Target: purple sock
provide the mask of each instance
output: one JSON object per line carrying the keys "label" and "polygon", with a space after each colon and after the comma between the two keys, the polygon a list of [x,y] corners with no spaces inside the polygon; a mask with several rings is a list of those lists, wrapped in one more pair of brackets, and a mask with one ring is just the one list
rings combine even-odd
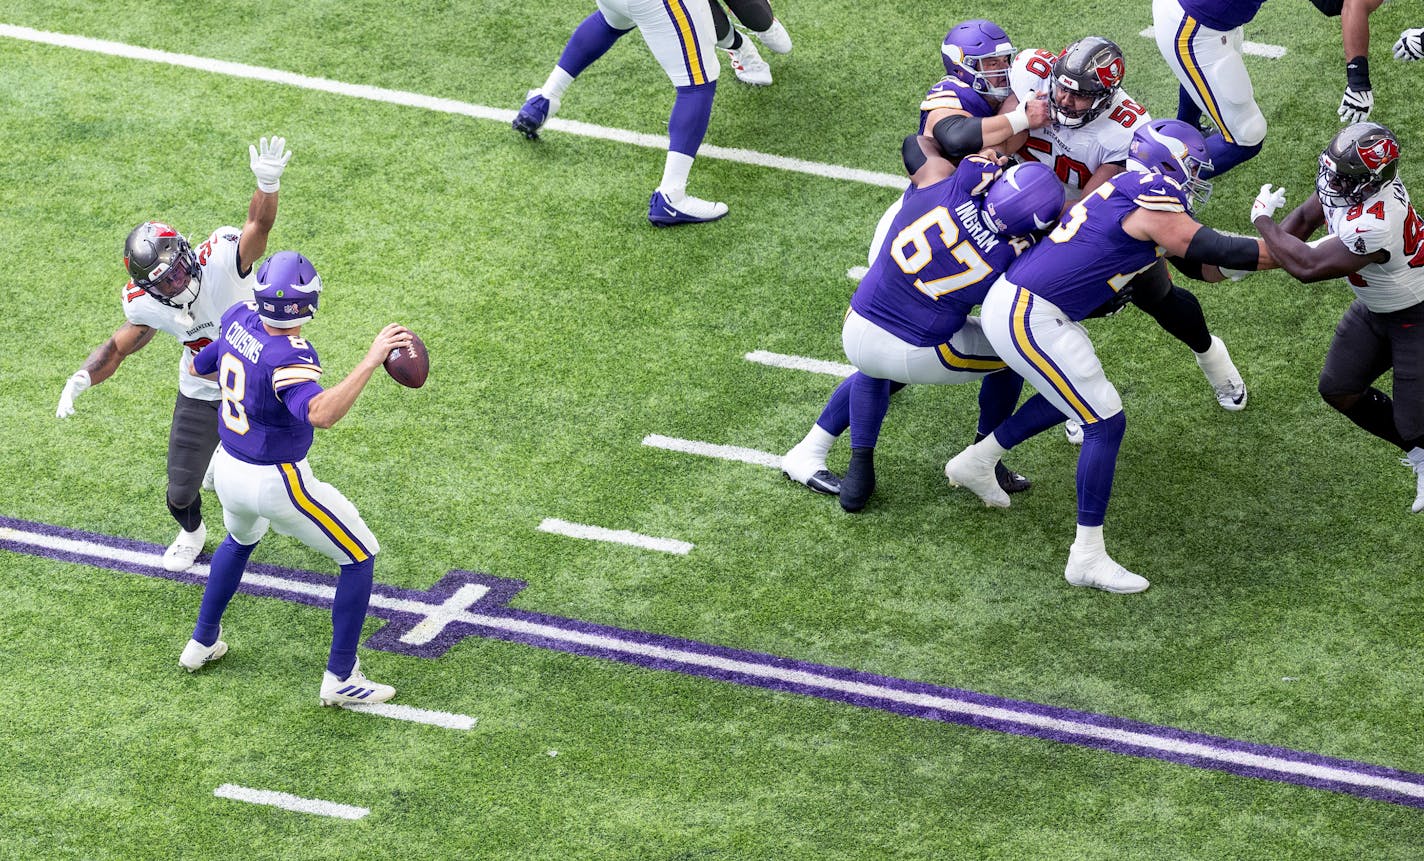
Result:
{"label": "purple sock", "polygon": [[978,399],[979,411],[978,432],[987,435],[1009,418],[1017,404],[1023,388],[1023,378],[1009,368],[986,376],[982,381]]}
{"label": "purple sock", "polygon": [[885,416],[888,410],[891,382],[858,373],[849,378],[852,382],[850,396],[850,432],[852,448],[874,448]]}
{"label": "purple sock", "polygon": [[332,614],[333,629],[332,644],[327,667],[339,680],[349,676],[356,662],[356,652],[367,613],[373,581],[374,557],[368,557],[365,561],[341,566]]}
{"label": "purple sock", "polygon": [[1220,133],[1212,135],[1206,139],[1206,145],[1211,161],[1211,169],[1202,169],[1201,178],[1206,179],[1218,176],[1253,157],[1261,151],[1263,145],[1244,146],[1227,142]]}
{"label": "purple sock", "polygon": [[1031,437],[1064,422],[1064,415],[1039,393],[1030,398],[1006,421],[992,431],[1000,444],[1007,449],[1011,449]]}
{"label": "purple sock", "polygon": [[212,646],[218,637],[222,615],[239,585],[248,559],[256,545],[240,545],[228,534],[210,559],[210,569],[192,638],[205,646]]}
{"label": "purple sock", "polygon": [[[854,378],[865,376],[859,372],[855,372],[838,386],[827,403],[816,423],[819,426],[833,436],[838,437],[850,427],[850,404],[851,390]],[[907,384],[891,381],[888,394],[893,394],[904,388]]]}
{"label": "purple sock", "polygon": [[1125,414],[1120,412],[1111,418],[1084,425],[1084,440],[1077,467],[1076,480],[1078,503],[1078,525],[1091,526],[1103,525],[1112,487],[1117,457],[1126,427]]}
{"label": "purple sock", "polygon": [[677,87],[675,100],[668,123],[670,151],[680,153],[692,157],[696,155],[708,128],[716,85],[716,80],[702,84]]}
{"label": "purple sock", "polygon": [[612,28],[600,12],[595,11],[580,23],[571,36],[557,64],[561,68],[572,77],[577,77],[590,65],[606,53],[619,38],[630,31]]}
{"label": "purple sock", "polygon": [[1184,87],[1179,85],[1179,104],[1177,112],[1177,119],[1195,127],[1197,127],[1203,114],[1202,108],[1197,105],[1190,92]]}

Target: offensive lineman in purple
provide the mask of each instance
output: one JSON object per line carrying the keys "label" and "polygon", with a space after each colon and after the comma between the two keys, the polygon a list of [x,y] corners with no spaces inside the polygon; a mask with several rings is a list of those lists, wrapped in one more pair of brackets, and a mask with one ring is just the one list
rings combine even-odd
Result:
{"label": "offensive lineman in purple", "polygon": [[1266,0],[1180,0],[1180,4],[1185,12],[1213,30],[1229,31],[1252,21]]}

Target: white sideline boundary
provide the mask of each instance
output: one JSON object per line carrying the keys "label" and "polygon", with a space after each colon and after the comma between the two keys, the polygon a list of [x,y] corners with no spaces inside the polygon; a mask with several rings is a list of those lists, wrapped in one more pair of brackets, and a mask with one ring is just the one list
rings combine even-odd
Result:
{"label": "white sideline boundary", "polygon": [[[0,23],[0,37],[192,69],[222,75],[279,84],[367,100],[511,124],[516,114],[516,109],[497,108],[411,92],[343,82],[264,67],[145,48],[111,41],[40,30]],[[699,149],[698,158],[712,158],[888,188],[903,191],[908,185],[907,177],[704,143]],[[642,133],[554,117],[544,126],[547,130],[661,150],[668,148],[668,136]]]}
{"label": "white sideline boundary", "polygon": [[596,526],[574,523],[555,518],[545,518],[538,526],[538,531],[579,539],[615,543],[679,555],[686,555],[694,548],[693,544],[679,540],[654,537],[627,530],[615,530]]}
{"label": "white sideline boundary", "polygon": [[315,815],[352,820],[362,819],[370,813],[369,808],[346,805],[324,800],[304,798],[286,793],[245,787],[233,784],[223,784],[213,790],[214,796],[249,803],[276,807],[287,810]]}

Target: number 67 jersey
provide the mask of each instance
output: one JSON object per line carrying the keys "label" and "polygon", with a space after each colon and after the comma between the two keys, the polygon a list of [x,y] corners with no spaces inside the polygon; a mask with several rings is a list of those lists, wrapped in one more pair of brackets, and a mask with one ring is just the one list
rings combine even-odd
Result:
{"label": "number 67 jersey", "polygon": [[295,463],[305,458],[313,440],[313,428],[307,417],[308,403],[323,390],[317,381],[323,373],[315,350],[303,337],[267,333],[252,301],[233,305],[221,318],[221,335],[194,358],[194,369],[202,375],[217,371],[222,397],[219,422],[220,439],[224,449],[239,460],[260,465]]}

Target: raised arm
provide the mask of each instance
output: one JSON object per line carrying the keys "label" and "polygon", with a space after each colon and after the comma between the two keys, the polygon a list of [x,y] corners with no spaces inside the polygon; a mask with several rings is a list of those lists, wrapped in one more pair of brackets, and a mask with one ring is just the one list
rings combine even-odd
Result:
{"label": "raised arm", "polygon": [[237,253],[238,274],[245,277],[265,251],[270,233],[276,218],[281,175],[292,155],[292,151],[285,151],[285,139],[280,137],[260,138],[259,146],[249,146],[251,170],[257,179],[258,187],[251,199],[246,221],[241,233]]}

